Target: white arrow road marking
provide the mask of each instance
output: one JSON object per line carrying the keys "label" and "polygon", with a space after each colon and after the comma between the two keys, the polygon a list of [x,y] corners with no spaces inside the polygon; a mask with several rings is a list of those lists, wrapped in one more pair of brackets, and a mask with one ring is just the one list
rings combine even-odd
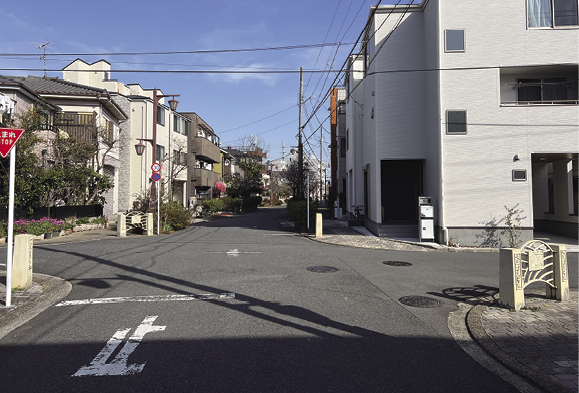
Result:
{"label": "white arrow road marking", "polygon": [[240,254],[260,254],[263,252],[241,252],[237,249],[233,249],[227,252],[220,251],[208,252],[202,252],[205,254],[225,254],[229,257],[239,257]]}
{"label": "white arrow road marking", "polygon": [[147,316],[128,340],[115,358],[109,363],[106,362],[131,329],[122,329],[118,330],[94,359],[89,366],[82,366],[73,376],[92,376],[131,375],[139,373],[143,370],[145,363],[141,364],[133,364],[127,365],[128,356],[134,351],[143,338],[145,334],[165,330],[166,326],[153,326],[152,324],[158,316]]}
{"label": "white arrow road marking", "polygon": [[115,297],[109,298],[82,299],[78,300],[63,301],[55,305],[55,307],[85,305],[108,304],[114,304],[130,302],[146,302],[169,301],[207,300],[220,299],[235,298],[235,293],[223,293],[221,294],[204,294],[176,295],[154,296]]}

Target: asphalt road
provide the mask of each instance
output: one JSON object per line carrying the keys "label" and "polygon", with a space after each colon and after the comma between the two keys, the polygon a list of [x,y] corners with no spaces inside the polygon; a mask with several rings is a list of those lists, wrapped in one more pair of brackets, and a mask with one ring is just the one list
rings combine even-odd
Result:
{"label": "asphalt road", "polygon": [[[169,236],[139,237],[78,243],[34,245],[34,271],[64,278],[73,284],[72,292],[61,304],[53,306],[0,340],[0,390],[8,392],[107,392],[127,391],[152,392],[168,391],[189,392],[513,392],[517,390],[475,362],[453,340],[445,324],[449,313],[471,292],[495,293],[498,286],[498,253],[399,252],[341,247],[314,242],[285,231],[279,223],[286,210],[271,209],[206,223]],[[443,302],[437,308],[417,308],[400,305],[400,296],[427,295]],[[332,273],[316,273],[305,269],[311,266],[328,266],[338,269]],[[412,267],[393,267],[382,264],[389,260],[410,262]],[[571,277],[577,277],[577,255],[570,258]]]}

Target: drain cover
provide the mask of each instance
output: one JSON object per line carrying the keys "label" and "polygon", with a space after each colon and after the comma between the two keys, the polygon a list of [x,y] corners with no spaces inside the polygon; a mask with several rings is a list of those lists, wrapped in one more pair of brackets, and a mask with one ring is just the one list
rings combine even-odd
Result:
{"label": "drain cover", "polygon": [[430,297],[422,296],[406,296],[399,299],[399,302],[405,305],[415,307],[424,308],[428,308],[440,306],[441,302],[438,300]]}
{"label": "drain cover", "polygon": [[338,269],[334,267],[328,266],[311,266],[306,268],[306,270],[313,272],[320,273],[333,273],[338,271]]}
{"label": "drain cover", "polygon": [[383,262],[385,265],[392,266],[399,266],[401,267],[412,266],[412,264],[407,262],[399,261],[385,261]]}

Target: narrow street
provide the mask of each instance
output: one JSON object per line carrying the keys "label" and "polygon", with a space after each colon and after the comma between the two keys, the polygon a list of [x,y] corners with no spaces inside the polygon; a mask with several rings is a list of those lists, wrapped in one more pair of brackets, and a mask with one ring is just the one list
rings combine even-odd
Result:
{"label": "narrow street", "polygon": [[[46,392],[170,391],[229,392],[379,392],[417,391],[440,392],[513,392],[517,390],[475,362],[455,343],[446,325],[449,312],[456,310],[459,288],[498,288],[498,253],[407,252],[360,249],[316,243],[287,231],[278,223],[285,215],[285,208],[276,208],[204,223],[169,236],[139,237],[78,243],[34,245],[34,271],[70,280],[74,288],[69,296],[0,340],[1,375],[3,391]],[[414,294],[436,297],[443,304],[434,308],[405,307],[397,299]],[[383,261],[403,261],[412,264],[407,267],[387,266]],[[312,271],[315,266],[334,267],[327,273]],[[571,272],[571,277],[577,277],[575,255]]]}

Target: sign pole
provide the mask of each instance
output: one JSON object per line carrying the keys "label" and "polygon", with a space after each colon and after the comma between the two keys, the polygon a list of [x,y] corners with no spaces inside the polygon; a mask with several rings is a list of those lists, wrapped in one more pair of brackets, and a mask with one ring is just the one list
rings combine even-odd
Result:
{"label": "sign pole", "polygon": [[157,187],[157,233],[159,236],[160,232],[160,187]]}
{"label": "sign pole", "polygon": [[9,187],[9,198],[8,221],[7,248],[6,279],[6,307],[10,307],[11,305],[12,266],[13,260],[13,232],[14,210],[14,199],[15,177],[15,167],[16,147],[14,146],[10,154]]}

